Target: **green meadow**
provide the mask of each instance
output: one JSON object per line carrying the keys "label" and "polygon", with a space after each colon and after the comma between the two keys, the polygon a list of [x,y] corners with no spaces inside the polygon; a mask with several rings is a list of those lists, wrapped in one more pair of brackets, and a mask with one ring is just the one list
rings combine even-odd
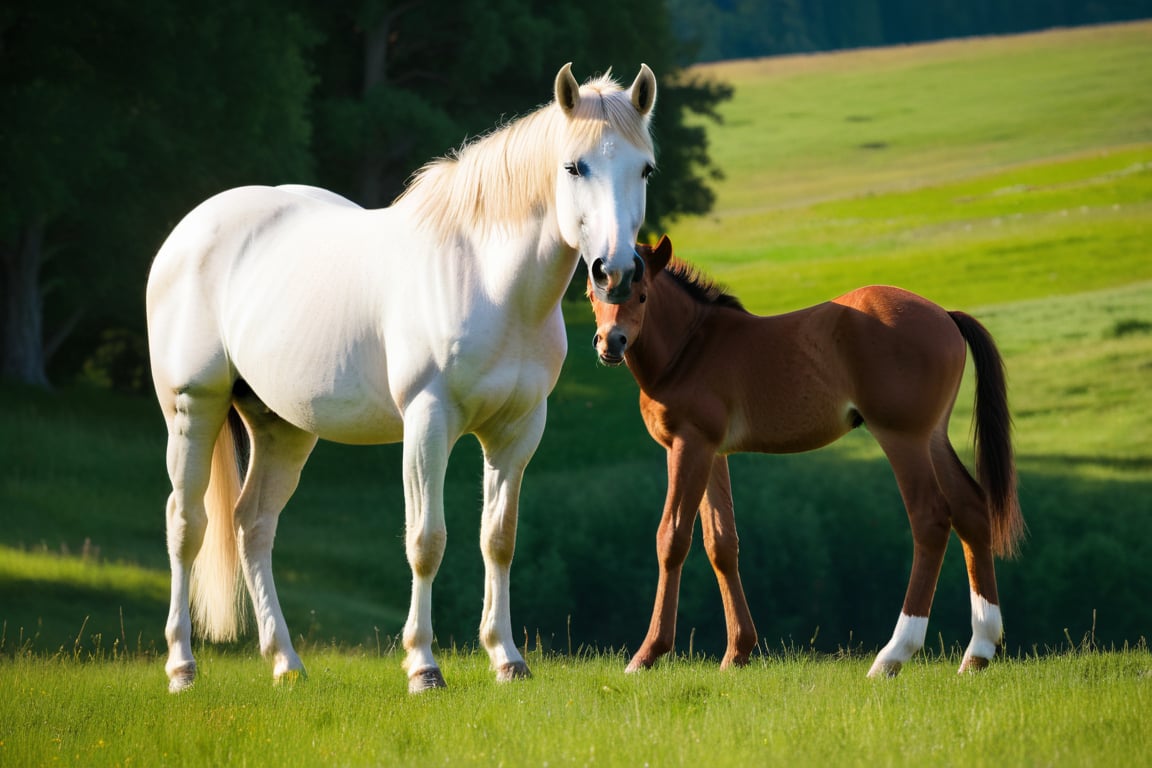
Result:
{"label": "green meadow", "polygon": [[[1143,763],[1152,749],[1152,607],[1152,219],[1152,22],[1019,36],[711,65],[693,71],[736,86],[720,125],[707,124],[713,156],[724,170],[713,214],[669,226],[677,254],[701,267],[762,314],[798,308],[868,283],[894,283],[979,317],[995,335],[1008,367],[1022,502],[1030,533],[1020,558],[998,565],[1007,631],[1004,656],[981,676],[954,675],[969,629],[967,584],[958,545],[945,561],[929,631],[929,649],[894,681],[865,680],[870,654],[886,642],[899,610],[911,557],[910,534],[890,470],[865,430],[813,455],[732,457],[744,583],[763,642],[749,669],[719,673],[723,616],[709,563],[694,549],[684,576],[676,657],[637,677],[622,674],[627,654],[643,638],[655,585],[654,536],[665,490],[664,457],[643,430],[628,372],[595,365],[589,308],[568,303],[570,354],[549,406],[549,428],[526,477],[512,587],[513,611],[535,678],[497,687],[474,638],[483,591],[478,541],[481,464],[474,439],[456,446],[446,484],[448,548],[436,587],[433,615],[449,690],[409,698],[395,647],[408,602],[399,448],[320,445],[280,523],[274,562],[282,601],[310,673],[308,681],[276,688],[251,636],[230,648],[201,648],[202,677],[186,695],[168,696],[162,667],[168,582],[164,544],[164,428],[152,400],[69,384],[53,394],[0,385],[0,765],[378,764],[809,764],[1119,765]],[[971,381],[958,400],[951,436],[962,457],[970,458]]]}

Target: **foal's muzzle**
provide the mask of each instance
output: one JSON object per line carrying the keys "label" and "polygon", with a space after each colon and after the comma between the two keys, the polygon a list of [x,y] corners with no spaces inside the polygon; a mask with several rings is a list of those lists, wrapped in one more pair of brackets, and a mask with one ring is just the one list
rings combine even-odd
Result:
{"label": "foal's muzzle", "polygon": [[613,367],[618,366],[624,362],[624,353],[627,347],[627,336],[622,332],[614,328],[605,333],[597,332],[594,338],[594,345],[601,363]]}
{"label": "foal's muzzle", "polygon": [[606,269],[604,260],[599,258],[592,263],[590,270],[590,277],[594,291],[598,300],[612,304],[622,304],[630,298],[633,284],[637,284],[642,280],[645,268],[643,260],[637,254],[633,253],[633,261],[631,269],[610,270]]}

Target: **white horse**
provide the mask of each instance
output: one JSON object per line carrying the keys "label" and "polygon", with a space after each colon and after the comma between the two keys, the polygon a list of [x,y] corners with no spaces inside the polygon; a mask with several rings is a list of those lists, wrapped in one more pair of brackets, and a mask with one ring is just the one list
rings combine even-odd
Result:
{"label": "white horse", "polygon": [[167,629],[169,690],[180,691],[195,681],[190,597],[203,633],[213,641],[235,638],[243,602],[240,572],[253,602],[261,652],[273,660],[275,680],[303,675],[304,667],[290,640],[273,581],[271,553],[277,521],[318,438],[357,445],[403,441],[407,557],[413,573],[411,607],[402,635],[411,692],[445,685],[432,651],[431,588],[445,549],[443,482],[450,449],[462,434],[476,434],[485,458],[480,542],[485,564],[485,593],[479,636],[501,681],[530,675],[514,643],[509,610],[509,569],[513,555],[522,475],[545,429],[546,398],[558,379],[567,344],[559,302],[582,256],[599,294],[610,303],[626,300],[643,264],[633,249],[645,213],[646,179],[655,162],[649,124],[657,90],[653,74],[645,65],[627,91],[607,76],[579,85],[566,64],[555,80],[555,101],[423,168],[392,207],[367,211],[333,193],[310,187],[246,187],[226,191],[202,203],[179,223],[154,259],[147,290],[149,341],[154,386],[168,426],[167,466],[173,489],[167,504],[167,542],[173,576]]}

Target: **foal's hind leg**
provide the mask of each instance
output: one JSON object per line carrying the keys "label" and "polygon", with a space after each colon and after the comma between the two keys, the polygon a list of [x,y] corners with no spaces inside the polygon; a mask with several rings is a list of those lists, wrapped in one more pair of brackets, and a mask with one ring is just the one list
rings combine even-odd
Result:
{"label": "foal's hind leg", "polygon": [[674,648],[675,629],[679,589],[682,567],[691,544],[692,531],[700,504],[709,480],[715,453],[712,447],[699,440],[687,440],[677,435],[668,451],[668,490],[662,518],[657,535],[659,574],[655,604],[648,632],[640,648],[625,670],[631,672],[652,666],[658,658]]}
{"label": "foal's hind leg", "polygon": [[273,543],[280,513],[297,487],[302,469],[317,441],[316,437],[285,422],[253,398],[244,398],[236,404],[251,432],[252,448],[249,469],[236,509],[237,540],[245,581],[253,603],[262,654],[273,661],[276,681],[304,674],[304,667],[293,647],[274,584],[271,562]]}
{"label": "foal's hind leg", "polygon": [[970,585],[972,627],[973,633],[960,667],[960,672],[980,670],[986,668],[1002,641],[1003,629],[996,582],[994,560],[991,542],[991,525],[987,502],[983,491],[960,461],[945,437],[934,452],[934,461],[952,511],[952,525],[962,542]]}
{"label": "foal's hind leg", "polygon": [[731,665],[742,666],[748,663],[750,654],[757,642],[757,634],[742,586],[738,566],[739,542],[734,517],[734,508],[726,456],[716,456],[705,495],[700,506],[701,522],[705,547],[717,578],[723,602],[728,636],[726,653],[721,663],[721,669]]}
{"label": "foal's hind leg", "polygon": [[877,434],[877,438],[887,455],[895,473],[911,526],[914,545],[913,563],[902,611],[891,639],[879,653],[868,673],[870,677],[883,675],[895,676],[906,662],[923,647],[933,598],[950,532],[948,505],[934,474],[927,439]]}

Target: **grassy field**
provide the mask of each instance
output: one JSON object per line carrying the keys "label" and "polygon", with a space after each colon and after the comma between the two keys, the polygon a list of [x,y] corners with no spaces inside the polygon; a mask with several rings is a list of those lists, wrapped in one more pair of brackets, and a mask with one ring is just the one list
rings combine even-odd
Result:
{"label": "grassy field", "polygon": [[[896,283],[980,316],[1007,357],[1025,516],[1031,529],[1021,558],[998,567],[1008,630],[1007,657],[978,679],[954,676],[956,648],[968,640],[968,595],[958,546],[948,552],[929,630],[932,653],[886,684],[863,680],[869,654],[887,640],[906,581],[912,547],[894,483],[876,444],[861,430],[820,453],[783,457],[733,456],[732,468],[746,587],[765,651],[749,671],[721,675],[704,657],[722,651],[722,612],[707,560],[695,549],[686,567],[678,639],[683,658],[640,677],[623,677],[623,652],[585,650],[635,648],[645,629],[656,578],[652,541],[664,492],[664,458],[641,426],[628,372],[595,366],[588,308],[566,305],[571,351],[550,406],[548,430],[525,480],[513,586],[513,622],[524,630],[536,678],[522,686],[494,687],[484,659],[471,652],[483,592],[477,544],[480,456],[473,439],[456,446],[446,483],[449,550],[437,581],[434,617],[450,691],[408,699],[392,646],[407,611],[409,572],[404,559],[400,448],[319,446],[282,521],[275,554],[281,598],[312,675],[307,684],[275,689],[250,637],[234,649],[201,651],[202,683],[180,698],[166,695],[161,658],[167,587],[163,533],[164,425],[152,400],[71,386],[53,394],[0,387],[0,764],[253,764],[474,763],[743,764],[782,761],[884,764],[1131,764],[1151,748],[1148,583],[1152,583],[1152,197],[1151,23],[1015,37],[715,65],[700,70],[736,84],[724,125],[710,128],[714,156],[726,170],[714,215],[678,222],[670,232],[679,255],[703,266],[760,313],[794,309],[869,282]],[[965,384],[952,425],[953,441],[968,456],[971,382]]]}
{"label": "grassy field", "polygon": [[1145,650],[1018,659],[997,665],[980,676],[956,676],[956,659],[920,659],[899,678],[877,682],[865,679],[866,659],[827,660],[801,655],[760,657],[740,673],[717,673],[713,665],[683,658],[642,675],[622,676],[623,657],[607,654],[572,657],[528,656],[536,675],[531,681],[495,687],[484,662],[474,654],[446,654],[443,667],[454,687],[413,699],[398,684],[395,657],[320,651],[313,658],[313,678],[293,686],[272,687],[261,664],[231,656],[206,655],[200,684],[177,698],[166,693],[158,665],[134,660],[92,662],[22,657],[0,667],[0,763],[5,765],[172,766],[204,765],[301,766],[362,765],[716,766],[789,765],[1059,765],[1098,766],[1135,765],[1146,760],[1152,741],[1152,661]]}
{"label": "grassy field", "polygon": [[1136,24],[1016,37],[710,65],[699,72],[733,83],[736,97],[720,111],[725,125],[710,130],[713,156],[727,176],[717,187],[718,202],[714,215],[678,223],[672,236],[681,253],[738,289],[749,307],[761,312],[780,311],[820,301],[867,282],[897,282],[947,305],[973,307],[1058,295],[1152,279],[1148,245],[1152,237],[1152,103],[1146,66],[1152,53],[1152,24]]}

